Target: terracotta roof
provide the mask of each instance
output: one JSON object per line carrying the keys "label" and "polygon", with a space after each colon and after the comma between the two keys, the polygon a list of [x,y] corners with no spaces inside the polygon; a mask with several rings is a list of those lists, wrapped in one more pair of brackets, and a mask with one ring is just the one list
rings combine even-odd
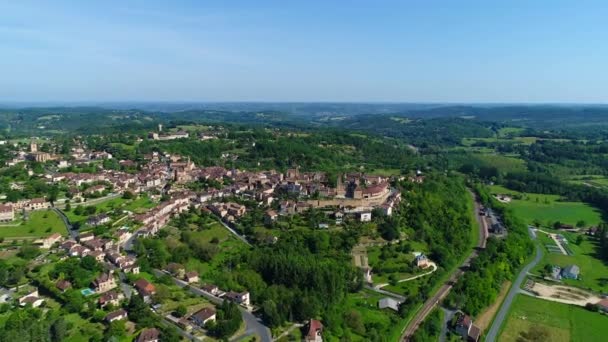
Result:
{"label": "terracotta roof", "polygon": [[143,292],[145,293],[143,294],[154,294],[155,290],[155,286],[143,278],[141,278],[134,283],[134,285],[138,291]]}
{"label": "terracotta roof", "polygon": [[71,283],[69,281],[65,280],[59,280],[58,282],[57,280],[56,287],[59,289],[63,291],[71,287]]}
{"label": "terracotta roof", "polygon": [[216,312],[213,308],[203,308],[192,315],[192,317],[193,317],[201,321],[205,321],[217,313]]}
{"label": "terracotta roof", "polygon": [[309,323],[309,327],[307,335],[308,338],[314,338],[320,332],[322,332],[323,328],[323,324],[318,320],[311,319]]}
{"label": "terracotta roof", "polygon": [[124,309],[120,309],[115,311],[114,311],[105,316],[105,320],[109,321],[116,318],[127,315],[127,313]]}
{"label": "terracotta roof", "polygon": [[145,342],[154,341],[159,339],[160,333],[157,328],[147,328],[142,330],[136,341],[139,342]]}

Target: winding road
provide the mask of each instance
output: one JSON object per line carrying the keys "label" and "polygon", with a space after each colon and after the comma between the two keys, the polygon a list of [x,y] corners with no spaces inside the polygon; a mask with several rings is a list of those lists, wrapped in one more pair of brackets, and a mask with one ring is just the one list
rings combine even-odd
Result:
{"label": "winding road", "polygon": [[476,247],[471,253],[463,262],[460,267],[454,270],[449,279],[444,285],[440,287],[438,291],[426,301],[414,317],[405,328],[401,336],[400,340],[404,341],[408,341],[425,319],[439,303],[442,300],[447,296],[455,283],[464,273],[464,269],[469,266],[471,260],[477,256],[479,249],[485,248],[487,237],[488,239],[488,226],[486,220],[480,214],[481,205],[478,199],[470,189],[469,191],[474,200],[474,214],[476,218],[479,231],[479,239]]}
{"label": "winding road", "polygon": [[[237,341],[250,336],[257,335],[262,342],[271,342],[273,341],[271,333],[268,327],[264,326],[257,317],[243,307],[239,306],[242,317],[246,325],[246,330],[241,335],[234,338],[233,340]],[[213,295],[189,284],[172,276],[175,284],[183,288],[186,288],[195,294],[206,298],[210,301],[216,304],[221,304],[225,299]],[[157,276],[167,275],[167,272],[155,269],[154,272]]]}
{"label": "winding road", "polygon": [[[486,341],[491,342],[496,341],[501,327],[503,325],[513,301],[515,297],[520,291],[521,284],[526,277],[529,271],[539,263],[543,256],[542,247],[538,244],[536,244],[536,254],[533,260],[522,269],[516,279],[513,283],[495,318],[486,336]],[[536,239],[536,236],[532,230],[529,229],[532,239]]]}

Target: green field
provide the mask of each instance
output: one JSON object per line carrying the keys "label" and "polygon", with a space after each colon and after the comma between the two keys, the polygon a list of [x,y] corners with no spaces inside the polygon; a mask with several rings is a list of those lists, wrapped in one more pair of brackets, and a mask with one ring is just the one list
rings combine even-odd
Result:
{"label": "green field", "polygon": [[[534,272],[538,274],[546,264],[555,265],[562,267],[574,264],[580,267],[580,279],[576,280],[565,279],[562,281],[566,284],[583,288],[602,293],[608,293],[608,266],[600,259],[596,255],[598,247],[598,241],[585,235],[582,242],[578,245],[574,243],[579,234],[551,231],[552,232],[562,234],[569,240],[568,249],[572,251],[574,255],[565,255],[546,251],[543,259],[535,269]],[[544,234],[539,231],[537,235],[543,245],[550,244],[554,244],[554,242]]]}
{"label": "green field", "polygon": [[581,220],[585,221],[586,225],[598,225],[602,220],[602,215],[599,210],[581,202],[565,202],[559,201],[560,197],[556,195],[534,194],[524,194],[504,188],[500,186],[490,186],[491,194],[509,194],[515,196],[521,196],[521,199],[514,199],[507,205],[513,209],[515,214],[525,221],[526,223],[531,224],[536,220],[540,220],[543,225],[549,225],[557,221],[574,225]]}
{"label": "green field", "polygon": [[[118,208],[138,213],[146,210],[153,207],[157,204],[153,202],[147,197],[143,197],[132,200],[127,200],[120,197],[106,200],[92,205],[97,208],[95,215],[106,213]],[[76,215],[73,210],[79,205],[86,207],[91,205],[86,202],[80,203],[73,203],[70,211],[64,211],[71,223],[80,222],[82,223],[88,219],[89,215]]]}
{"label": "green field", "polygon": [[[379,247],[373,247],[367,248],[368,264],[375,270],[372,277],[373,277],[374,284],[389,283],[389,276],[393,276],[397,280],[406,278],[423,272],[412,265],[414,258],[413,253],[404,253],[400,250],[398,245],[391,245],[393,246]],[[413,251],[418,251],[422,252],[426,251],[426,247],[423,244],[415,242],[407,242],[410,244]],[[384,259],[381,258],[384,249]],[[385,272],[381,272],[384,268]]]}
{"label": "green field", "polygon": [[206,229],[197,231],[193,233],[192,237],[199,239],[205,243],[210,243],[215,238],[220,241],[218,242],[219,251],[212,259],[210,262],[206,262],[197,258],[191,257],[184,265],[188,271],[197,271],[203,280],[214,282],[213,281],[211,271],[216,271],[220,269],[226,259],[231,256],[235,255],[240,252],[242,248],[245,248],[245,244],[236,238],[225,228],[218,222],[213,221],[210,223],[206,224]]}
{"label": "green field", "polygon": [[87,320],[83,319],[80,315],[76,313],[64,315],[64,317],[67,323],[73,327],[69,330],[68,337],[64,340],[67,342],[84,342],[89,341],[89,337],[93,334],[102,335],[104,330],[104,325],[100,323],[93,323]]}
{"label": "green field", "polygon": [[45,237],[55,233],[59,233],[63,235],[67,234],[66,228],[63,222],[55,212],[51,210],[39,210],[27,213],[28,217],[26,221],[19,220],[15,222],[0,225],[0,238],[30,238]]}
{"label": "green field", "polygon": [[[400,324],[394,324],[394,321],[399,319],[398,315],[393,311],[389,309],[380,310],[378,307],[378,301],[386,296],[366,290],[363,290],[357,293],[349,294],[344,305],[344,312],[355,311],[361,315],[363,321],[366,326],[373,325],[378,326],[378,332],[390,332],[388,336],[392,336],[396,339],[387,338],[387,340],[393,340],[398,339],[400,332]],[[365,334],[360,335],[353,332],[352,339],[354,341],[366,341]]]}
{"label": "green field", "polygon": [[546,334],[544,338],[538,340],[557,342],[578,341],[605,341],[608,333],[608,317],[597,313],[591,312],[580,307],[538,299],[521,294],[516,296],[506,322],[503,326],[499,341],[519,341],[522,334],[534,327]]}
{"label": "green field", "polygon": [[599,188],[608,188],[608,177],[600,175],[586,175],[582,176],[574,176],[569,178],[568,182],[582,185],[591,186]]}

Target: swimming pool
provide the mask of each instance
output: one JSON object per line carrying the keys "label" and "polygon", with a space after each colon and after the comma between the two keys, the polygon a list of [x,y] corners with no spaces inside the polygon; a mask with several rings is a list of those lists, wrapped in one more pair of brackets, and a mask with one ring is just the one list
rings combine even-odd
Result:
{"label": "swimming pool", "polygon": [[86,289],[82,289],[81,292],[84,296],[89,296],[94,294],[95,292],[89,288],[84,288]]}

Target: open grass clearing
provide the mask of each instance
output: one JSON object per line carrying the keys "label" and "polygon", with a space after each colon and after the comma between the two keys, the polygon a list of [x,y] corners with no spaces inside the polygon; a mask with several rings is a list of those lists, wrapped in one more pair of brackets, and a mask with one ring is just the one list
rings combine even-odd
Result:
{"label": "open grass clearing", "polygon": [[605,341],[605,337],[608,333],[608,316],[588,311],[580,307],[553,302],[522,295],[517,295],[511,308],[508,319],[502,329],[499,341],[516,341],[533,327],[538,327],[542,332],[547,334],[545,341]]}
{"label": "open grass clearing", "polygon": [[490,186],[492,194],[508,194],[513,196],[512,201],[506,205],[513,209],[515,214],[529,224],[533,224],[537,219],[544,225],[550,225],[557,221],[564,223],[573,225],[582,220],[587,226],[598,225],[602,220],[602,215],[601,211],[583,202],[571,202],[561,201],[559,195],[554,195],[527,193],[521,193],[504,188],[500,186]]}
{"label": "open grass clearing", "polygon": [[0,238],[36,238],[45,237],[55,233],[59,233],[63,235],[67,234],[66,228],[60,217],[53,210],[38,210],[27,213],[28,219],[24,220],[20,218],[18,222],[0,225]]}

